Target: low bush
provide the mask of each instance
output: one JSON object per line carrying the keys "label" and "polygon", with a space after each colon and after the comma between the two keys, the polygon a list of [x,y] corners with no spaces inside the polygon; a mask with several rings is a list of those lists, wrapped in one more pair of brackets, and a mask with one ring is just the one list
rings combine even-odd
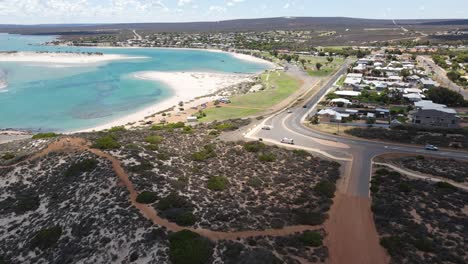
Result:
{"label": "low bush", "polygon": [[126,128],[123,126],[116,126],[111,128],[110,127],[109,132],[122,132],[126,131]]}
{"label": "low bush", "polygon": [[204,148],[200,151],[196,152],[192,154],[192,159],[195,161],[204,161],[211,158],[216,157],[215,148],[215,146],[211,144],[204,146]]}
{"label": "low bush", "polygon": [[319,225],[323,223],[326,219],[325,215],[324,215],[320,213],[314,212],[301,211],[296,213],[297,217],[299,223],[305,225]]}
{"label": "low bush", "polygon": [[153,164],[149,161],[144,160],[138,165],[136,165],[130,166],[128,170],[131,172],[138,173],[139,173],[150,170],[154,168]]}
{"label": "low bush", "polygon": [[178,122],[176,123],[171,123],[166,125],[165,127],[171,129],[176,129],[185,127],[185,123],[183,122]]}
{"label": "low bush", "polygon": [[318,233],[313,231],[305,231],[304,233],[299,236],[299,240],[306,246],[317,247],[322,246],[323,242],[322,243],[322,238],[321,234]]}
{"label": "low bush", "polygon": [[172,193],[167,196],[161,199],[160,200],[156,206],[157,209],[163,211],[173,208],[187,208],[192,206],[185,198],[175,193]]}
{"label": "low bush", "polygon": [[161,152],[157,154],[157,158],[160,160],[166,161],[170,159],[170,158],[169,154],[168,154],[164,152]]}
{"label": "low bush", "polygon": [[456,190],[457,188],[453,185],[447,182],[440,181],[435,184],[437,188],[441,189],[445,189]]}
{"label": "low bush", "polygon": [[229,181],[226,177],[222,176],[214,176],[209,179],[207,184],[207,188],[213,191],[220,191],[224,190],[228,187],[229,183]]}
{"label": "low bush", "polygon": [[326,180],[323,180],[317,184],[314,188],[315,193],[320,196],[323,196],[329,198],[333,198],[336,190],[336,188],[335,184],[331,182]]}
{"label": "low bush", "polygon": [[196,221],[196,217],[190,212],[183,212],[176,216],[175,222],[179,225],[182,226],[190,226],[194,225]]}
{"label": "low bush", "polygon": [[249,152],[258,152],[262,150],[266,147],[264,143],[257,141],[254,141],[250,142],[246,142],[244,145],[244,149]]}
{"label": "low bush", "polygon": [[67,177],[74,177],[79,176],[86,172],[90,172],[94,170],[97,166],[99,162],[95,159],[85,159],[74,163],[66,170],[64,175]]}
{"label": "low bush", "polygon": [[3,153],[2,159],[6,160],[10,160],[16,157],[15,156],[13,153],[5,153],[4,155]]}
{"label": "low bush", "polygon": [[56,244],[56,243],[60,238],[62,234],[62,229],[59,225],[54,227],[40,230],[31,240],[30,244],[31,248],[39,248],[43,250],[47,249],[51,247]]}
{"label": "low bush", "polygon": [[116,139],[112,134],[108,134],[106,135],[101,137],[97,139],[93,145],[93,148],[101,149],[104,150],[117,149],[121,147],[121,146]]}
{"label": "low bush", "polygon": [[17,199],[16,206],[16,212],[21,213],[23,213],[29,211],[33,211],[40,207],[40,200],[39,196],[35,195],[25,194],[23,195],[19,195],[15,198]]}
{"label": "low bush", "polygon": [[149,144],[151,145],[146,145],[145,148],[146,149],[150,151],[157,151],[159,148],[159,146],[155,144]]}
{"label": "low bush", "polygon": [[293,149],[293,154],[300,157],[306,157],[310,155],[309,152],[305,151],[306,150],[301,150],[295,149],[294,151]]}
{"label": "low bush", "polygon": [[387,237],[384,237],[380,239],[380,244],[387,250],[390,255],[395,255],[399,254],[400,251],[404,249],[404,243],[402,242],[400,237],[396,236],[391,236]]}
{"label": "low bush", "polygon": [[156,193],[154,192],[148,191],[144,191],[137,196],[136,201],[137,202],[143,204],[150,204],[155,202],[158,198]]}
{"label": "low bush", "polygon": [[156,144],[154,145],[161,143],[163,141],[163,137],[155,135],[151,136],[149,136],[145,138],[145,140],[146,142],[152,144]]}
{"label": "low bush", "polygon": [[223,131],[236,130],[237,128],[237,127],[230,123],[221,123],[219,124],[218,124],[214,127],[219,131]]}
{"label": "low bush", "polygon": [[183,129],[183,133],[185,134],[189,134],[193,133],[193,128],[189,126],[185,126]]}
{"label": "low bush", "polygon": [[248,185],[253,187],[257,188],[262,186],[263,182],[260,178],[256,177],[251,177],[253,178],[249,178],[249,180],[247,182]]}
{"label": "low bush", "polygon": [[209,263],[213,253],[213,246],[209,240],[200,236],[198,234],[188,230],[184,230],[174,233],[169,236],[169,255],[170,259],[173,264],[200,264]]}
{"label": "low bush", "polygon": [[275,154],[271,153],[263,153],[258,156],[259,161],[266,162],[273,162],[277,159],[276,158]]}
{"label": "low bush", "polygon": [[50,133],[40,133],[36,134],[31,138],[34,139],[38,139],[53,138],[58,136],[60,135],[52,132],[48,132]]}

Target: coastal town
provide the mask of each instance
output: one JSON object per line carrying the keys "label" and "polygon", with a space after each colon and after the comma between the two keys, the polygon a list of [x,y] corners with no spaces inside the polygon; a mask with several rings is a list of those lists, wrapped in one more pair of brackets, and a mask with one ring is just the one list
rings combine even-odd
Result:
{"label": "coastal town", "polygon": [[[71,263],[258,264],[396,264],[429,263],[462,264],[468,261],[465,239],[468,202],[468,33],[464,27],[467,20],[398,20],[378,19],[281,17],[211,22],[61,25],[4,27],[7,33],[0,36],[0,90],[0,223],[0,263]],[[182,0],[179,7],[194,3]],[[231,1],[234,6],[245,1]]]}

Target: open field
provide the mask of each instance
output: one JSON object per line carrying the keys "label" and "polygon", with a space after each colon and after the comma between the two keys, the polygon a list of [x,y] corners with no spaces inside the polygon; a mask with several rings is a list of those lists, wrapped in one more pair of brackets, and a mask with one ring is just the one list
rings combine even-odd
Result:
{"label": "open field", "polygon": [[[325,77],[330,75],[344,63],[344,59],[342,58],[337,57],[333,57],[333,62],[328,62],[327,57],[309,56],[301,56],[301,59],[305,59],[306,61],[305,66],[309,75],[315,77]],[[322,67],[318,71],[316,65],[318,63],[322,64]]]}
{"label": "open field", "polygon": [[265,89],[258,92],[230,97],[231,103],[226,105],[219,105],[221,106],[204,110],[206,117],[199,120],[202,122],[208,122],[216,120],[221,120],[244,117],[254,115],[262,112],[284,100],[300,88],[300,82],[287,74],[282,72],[275,72],[271,73],[262,74],[262,82]]}

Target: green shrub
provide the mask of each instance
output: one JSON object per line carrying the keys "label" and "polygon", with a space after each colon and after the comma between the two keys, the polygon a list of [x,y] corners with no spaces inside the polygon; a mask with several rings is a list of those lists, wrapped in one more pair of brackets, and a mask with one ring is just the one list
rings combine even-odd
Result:
{"label": "green shrub", "polygon": [[213,253],[213,246],[209,240],[200,236],[198,234],[188,230],[184,230],[174,233],[169,236],[169,255],[170,259],[173,264],[201,264],[208,263]]}
{"label": "green shrub", "polygon": [[154,168],[153,164],[149,161],[144,160],[138,165],[134,165],[130,167],[128,169],[130,172],[139,173],[150,170]]}
{"label": "green shrub", "polygon": [[122,132],[126,131],[126,128],[123,126],[116,126],[111,128],[110,127],[109,132]]}
{"label": "green shrub", "polygon": [[157,209],[163,211],[173,208],[178,208],[191,207],[190,203],[185,200],[185,198],[175,193],[172,193],[167,196],[161,199],[160,200],[156,206]]}
{"label": "green shrub", "polygon": [[29,211],[33,211],[40,207],[40,200],[39,196],[26,194],[26,195],[17,195],[16,211],[20,213],[23,213]]}
{"label": "green shrub", "polygon": [[175,222],[179,225],[182,226],[191,226],[195,224],[196,220],[195,216],[190,212],[183,212],[176,216]]}
{"label": "green shrub", "polygon": [[259,161],[266,162],[274,162],[276,159],[276,155],[272,153],[263,153],[258,156]]}
{"label": "green shrub", "polygon": [[215,148],[215,146],[211,144],[204,146],[203,150],[199,151],[192,154],[192,159],[195,161],[204,161],[211,158],[216,157]]}
{"label": "green shrub", "polygon": [[215,126],[215,130],[216,129],[219,131],[226,131],[233,130],[237,129],[237,127],[230,123],[220,123]]}
{"label": "green shrub", "polygon": [[146,149],[150,151],[155,151],[159,150],[159,146],[155,144],[149,144],[151,145],[146,145],[145,148]]}
{"label": "green shrub", "polygon": [[166,127],[172,129],[176,129],[185,127],[185,126],[184,122],[179,122],[175,123],[167,124]]}
{"label": "green shrub", "polygon": [[67,177],[74,177],[79,176],[86,172],[90,172],[97,168],[97,166],[99,162],[95,159],[85,159],[74,163],[66,170],[64,175]]}
{"label": "green shrub", "polygon": [[151,128],[151,130],[164,130],[165,128],[165,126],[163,125],[153,125]]}
{"label": "green shrub", "polygon": [[169,154],[162,152],[161,152],[157,154],[157,158],[160,160],[166,161],[170,159],[170,158]]}
{"label": "green shrub", "polygon": [[303,150],[300,150],[296,149],[294,150],[293,151],[294,155],[301,157],[306,157],[310,155],[307,151]]}
{"label": "green shrub", "polygon": [[424,156],[420,155],[416,156],[416,159],[419,160],[423,160],[426,158]]}
{"label": "green shrub", "polygon": [[155,135],[153,136],[149,136],[145,138],[145,140],[147,143],[154,144],[158,144],[162,142],[163,141],[163,137]]}
{"label": "green shrub", "polygon": [[154,192],[148,191],[144,191],[137,196],[136,201],[137,203],[146,204],[150,204],[155,202],[158,198],[156,193]]}
{"label": "green shrub", "polygon": [[327,180],[323,180],[317,184],[314,188],[315,193],[320,196],[323,196],[329,198],[333,198],[336,190],[336,188],[335,184]]}
{"label": "green shrub", "polygon": [[404,244],[398,236],[388,236],[390,237],[385,237],[381,238],[380,243],[388,252],[391,256],[396,255],[402,250],[404,249]]}
{"label": "green shrub", "polygon": [[311,231],[305,231],[304,233],[300,235],[299,239],[305,246],[316,247],[322,246],[323,242],[322,241],[322,237],[319,233]]}
{"label": "green shrub", "polygon": [[53,138],[58,136],[60,135],[52,132],[48,132],[50,133],[40,133],[36,134],[31,138],[34,139],[38,139]]}
{"label": "green shrub", "polygon": [[249,152],[258,152],[262,150],[266,147],[264,143],[257,141],[254,141],[250,142],[246,142],[244,145],[244,149]]}
{"label": "green shrub", "polygon": [[426,252],[431,252],[434,250],[434,246],[432,241],[427,238],[422,238],[418,239],[417,238],[414,242],[413,240],[413,245],[419,250]]}
{"label": "green shrub", "polygon": [[399,191],[402,192],[407,193],[411,192],[412,188],[411,184],[406,183],[402,182],[404,183],[400,183],[398,186]]}
{"label": "green shrub", "polygon": [[96,148],[104,150],[117,149],[121,147],[121,145],[119,144],[114,136],[110,134],[108,134],[104,136],[97,139],[93,145],[93,148]]}
{"label": "green shrub", "polygon": [[6,160],[10,160],[16,157],[15,156],[13,153],[5,153],[2,157],[2,159]]}
{"label": "green shrub", "polygon": [[221,191],[226,189],[229,183],[229,181],[226,177],[222,176],[214,176],[209,179],[207,184],[207,188],[213,191]]}
{"label": "green shrub", "polygon": [[302,211],[296,213],[297,217],[299,223],[303,225],[319,225],[323,223],[326,220],[324,215],[316,212],[306,212]]}
{"label": "green shrub", "polygon": [[183,131],[183,133],[188,134],[194,133],[193,132],[193,128],[189,126],[184,126]]}
{"label": "green shrub", "polygon": [[437,188],[443,189],[447,189],[456,190],[457,188],[453,185],[447,182],[440,181],[435,184]]}
{"label": "green shrub", "polygon": [[247,182],[248,185],[253,187],[257,188],[262,186],[263,182],[259,177],[251,177]]}
{"label": "green shrub", "polygon": [[381,168],[381,169],[376,170],[375,174],[376,173],[378,175],[386,175],[390,172],[386,169]]}
{"label": "green shrub", "polygon": [[53,246],[60,238],[62,234],[62,230],[60,226],[56,226],[51,228],[45,229],[43,229],[36,233],[36,234],[32,239],[30,243],[31,248],[39,248],[43,250],[44,250]]}

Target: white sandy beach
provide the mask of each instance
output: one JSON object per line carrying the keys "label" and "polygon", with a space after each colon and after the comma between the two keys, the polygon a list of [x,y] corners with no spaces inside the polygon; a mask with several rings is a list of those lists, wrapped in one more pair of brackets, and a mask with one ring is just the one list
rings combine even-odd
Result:
{"label": "white sandy beach", "polygon": [[14,53],[0,52],[0,62],[32,62],[49,63],[72,64],[91,64],[96,63],[107,62],[117,60],[139,59],[143,59],[147,57],[134,57],[115,54],[105,54],[101,55],[95,54],[69,53],[47,53],[25,52],[18,52]]}
{"label": "white sandy beach", "polygon": [[[98,131],[114,127],[144,120],[146,117],[175,106],[181,101],[186,102],[191,101],[197,97],[208,95],[225,88],[245,82],[252,81],[256,74],[236,74],[205,72],[167,72],[149,71],[147,72],[139,72],[134,74],[135,78],[160,82],[166,84],[173,92],[173,96],[166,99],[138,112],[106,124],[96,127],[90,129],[80,130],[80,132],[85,132],[94,130]],[[183,106],[187,108],[214,100],[215,97],[203,98],[195,100],[188,105]]]}

